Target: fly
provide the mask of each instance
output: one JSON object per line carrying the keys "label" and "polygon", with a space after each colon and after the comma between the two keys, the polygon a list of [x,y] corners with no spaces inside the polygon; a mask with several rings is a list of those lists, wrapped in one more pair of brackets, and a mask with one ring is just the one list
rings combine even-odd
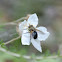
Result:
{"label": "fly", "polygon": [[[34,25],[29,25],[28,30],[29,32],[26,33],[30,33],[30,39],[31,41],[31,36],[35,39],[39,38],[38,37],[37,31],[41,32],[43,35],[44,33],[39,30],[36,29],[32,26]],[[25,32],[24,34],[26,34]]]}
{"label": "fly", "polygon": [[38,35],[35,28],[34,29],[33,25],[31,25],[28,27],[28,31],[29,30],[31,34],[34,39],[37,39]]}

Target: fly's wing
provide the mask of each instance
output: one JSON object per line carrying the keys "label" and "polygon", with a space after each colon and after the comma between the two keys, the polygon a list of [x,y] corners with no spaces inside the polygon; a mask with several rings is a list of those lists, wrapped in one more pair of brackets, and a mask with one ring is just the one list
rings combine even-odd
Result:
{"label": "fly's wing", "polygon": [[32,34],[32,36],[35,40],[36,39],[38,34],[37,33],[35,30]]}
{"label": "fly's wing", "polygon": [[41,41],[45,41],[48,37],[50,34],[45,27],[38,27],[37,30],[38,35],[38,39]]}
{"label": "fly's wing", "polygon": [[46,34],[40,30],[36,29],[36,31],[40,32],[42,34]]}

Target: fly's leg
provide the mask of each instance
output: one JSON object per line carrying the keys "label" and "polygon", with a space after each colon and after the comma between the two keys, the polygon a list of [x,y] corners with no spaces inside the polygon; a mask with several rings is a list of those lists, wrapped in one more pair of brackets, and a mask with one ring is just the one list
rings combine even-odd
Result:
{"label": "fly's leg", "polygon": [[22,30],[27,30],[28,28],[24,29]]}
{"label": "fly's leg", "polygon": [[[25,32],[27,33],[22,33],[24,34],[31,33],[29,32]],[[28,28],[24,29],[22,30],[27,30]]]}
{"label": "fly's leg", "polygon": [[31,33],[29,32],[25,32],[27,33],[22,33],[24,34]]}
{"label": "fly's leg", "polygon": [[42,33],[43,35],[44,33],[43,32],[37,29],[35,30],[38,31]]}

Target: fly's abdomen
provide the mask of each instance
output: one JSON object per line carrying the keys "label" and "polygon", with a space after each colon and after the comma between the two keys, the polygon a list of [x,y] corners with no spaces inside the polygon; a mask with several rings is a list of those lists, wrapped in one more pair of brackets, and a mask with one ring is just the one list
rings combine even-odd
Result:
{"label": "fly's abdomen", "polygon": [[32,35],[34,39],[37,39],[37,35],[38,36],[36,31],[33,31]]}

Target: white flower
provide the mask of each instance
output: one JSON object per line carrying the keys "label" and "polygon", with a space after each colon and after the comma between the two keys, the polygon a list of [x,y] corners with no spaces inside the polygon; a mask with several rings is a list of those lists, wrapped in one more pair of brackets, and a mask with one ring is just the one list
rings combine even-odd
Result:
{"label": "white flower", "polygon": [[[20,24],[19,25],[19,30],[22,31],[22,38],[21,39],[22,45],[30,45],[31,42],[35,48],[39,51],[42,52],[40,41],[45,41],[48,37],[50,33],[46,31],[48,30],[46,28],[41,26],[42,27],[36,27],[38,24],[38,18],[36,14],[32,14],[32,16],[31,14],[27,21],[25,20]],[[32,29],[30,31],[29,26],[33,25],[31,26],[34,26],[30,28]],[[32,31],[33,27],[35,30]],[[36,32],[37,33],[37,37],[36,36]],[[36,37],[37,38],[34,38],[34,36]],[[34,31],[35,31],[35,32],[34,33]]]}

